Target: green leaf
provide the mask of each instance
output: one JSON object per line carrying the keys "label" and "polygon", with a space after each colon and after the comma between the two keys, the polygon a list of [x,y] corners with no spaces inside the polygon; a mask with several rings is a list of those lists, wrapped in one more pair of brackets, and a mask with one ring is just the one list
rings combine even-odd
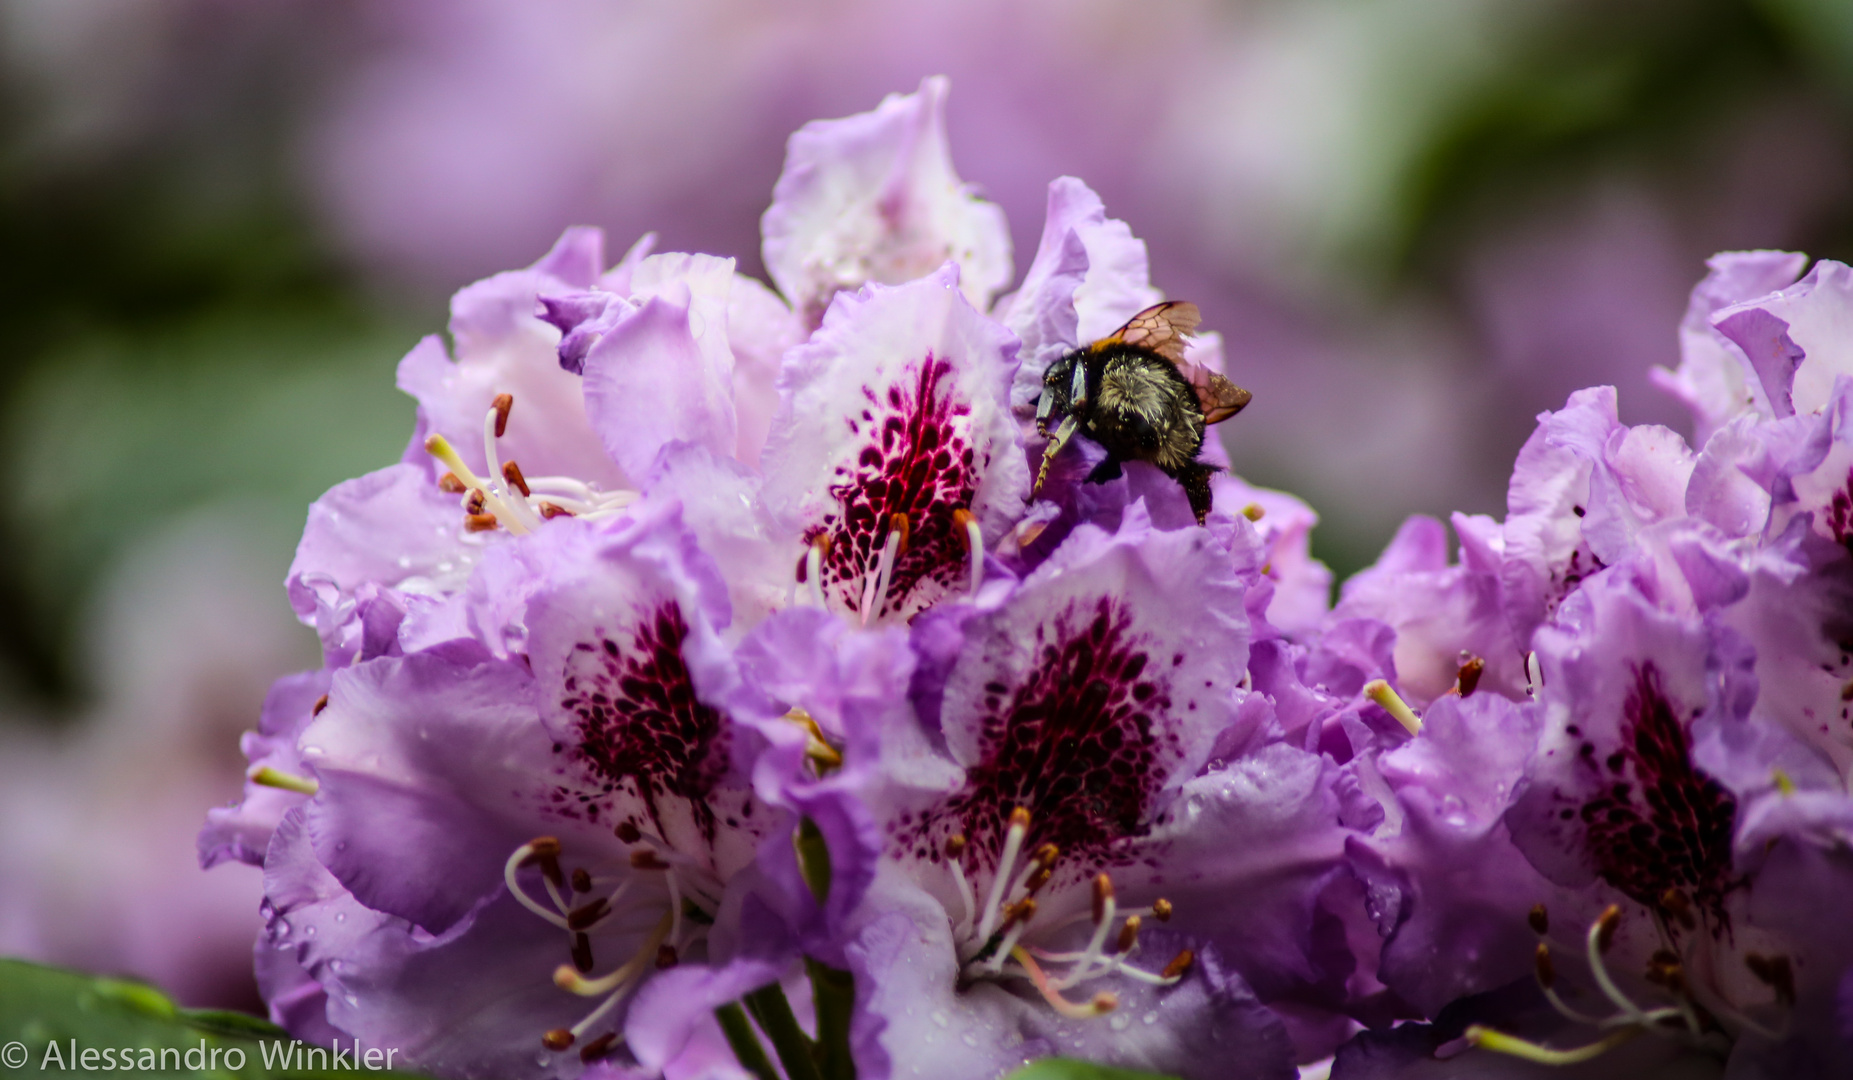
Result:
{"label": "green leaf", "polygon": [[1070,1059],[1048,1058],[1036,1061],[1010,1074],[1005,1080],[1173,1080],[1158,1074],[1116,1068]]}
{"label": "green leaf", "polygon": [[[265,1080],[367,1077],[382,1080],[418,1080],[412,1073],[366,1068],[364,1063],[342,1068],[327,1068],[328,1050],[314,1048],[320,1063],[309,1058],[310,1048],[261,1018],[221,1010],[184,1010],[156,988],[137,981],[99,977],[0,958],[0,1074],[49,1078],[63,1076],[92,1078],[97,1071],[133,1071],[137,1077],[211,1077],[215,1080]],[[85,1051],[92,1052],[88,1070],[83,1063]],[[345,1050],[344,1061],[353,1059],[352,1049]],[[291,1064],[300,1059],[306,1067],[290,1068]]]}

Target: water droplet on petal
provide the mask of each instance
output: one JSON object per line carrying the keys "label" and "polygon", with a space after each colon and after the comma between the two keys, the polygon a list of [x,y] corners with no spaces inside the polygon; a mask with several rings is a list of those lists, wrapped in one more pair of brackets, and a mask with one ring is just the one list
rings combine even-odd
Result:
{"label": "water droplet on petal", "polygon": [[1147,1025],[1153,1025],[1158,1019],[1157,1013],[1154,1011],[1146,1013],[1141,1019],[1143,1023]]}
{"label": "water droplet on petal", "polygon": [[935,1010],[931,1015],[932,1021],[937,1025],[943,1028],[948,1027],[950,1022],[949,1017],[942,1011]]}
{"label": "water droplet on petal", "polygon": [[1109,1021],[1109,1025],[1113,1031],[1124,1031],[1131,1025],[1131,1018],[1123,1013],[1116,1013]]}

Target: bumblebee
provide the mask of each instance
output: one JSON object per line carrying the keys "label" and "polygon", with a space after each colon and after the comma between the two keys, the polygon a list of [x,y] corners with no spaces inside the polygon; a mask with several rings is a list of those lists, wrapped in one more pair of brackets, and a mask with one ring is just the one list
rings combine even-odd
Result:
{"label": "bumblebee", "polygon": [[[1206,426],[1230,418],[1248,404],[1252,395],[1226,378],[1184,359],[1185,340],[1202,320],[1199,310],[1193,303],[1172,301],[1144,309],[1113,334],[1062,356],[1047,367],[1037,407],[1037,431],[1048,440],[1032,495],[1039,492],[1053,459],[1077,431],[1103,447],[1108,455],[1085,479],[1098,484],[1120,477],[1123,461],[1148,461],[1180,483],[1200,525],[1212,506],[1209,478],[1217,469],[1196,460],[1204,440]],[[1052,434],[1049,424],[1060,419]]]}

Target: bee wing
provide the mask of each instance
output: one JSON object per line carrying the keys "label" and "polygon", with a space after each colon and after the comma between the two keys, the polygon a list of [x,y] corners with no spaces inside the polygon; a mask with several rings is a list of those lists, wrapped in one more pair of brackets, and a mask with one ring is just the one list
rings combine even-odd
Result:
{"label": "bee wing", "polygon": [[1156,305],[1139,312],[1117,331],[1099,344],[1122,343],[1152,350],[1180,365],[1184,362],[1184,338],[1192,334],[1201,321],[1200,311],[1194,303],[1172,301]]}
{"label": "bee wing", "polygon": [[1229,418],[1246,406],[1253,397],[1250,392],[1234,384],[1222,375],[1186,361],[1179,361],[1178,368],[1193,388],[1207,425],[1213,425]]}

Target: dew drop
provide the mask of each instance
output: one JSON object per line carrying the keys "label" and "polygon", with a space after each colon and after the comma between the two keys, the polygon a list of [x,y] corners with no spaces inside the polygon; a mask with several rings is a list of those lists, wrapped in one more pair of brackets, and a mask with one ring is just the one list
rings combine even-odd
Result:
{"label": "dew drop", "polygon": [[337,923],[344,923],[346,917],[344,912],[336,913],[335,919]]}
{"label": "dew drop", "polygon": [[950,1021],[948,1016],[942,1011],[935,1010],[931,1015],[932,1021],[941,1028],[945,1028],[949,1026]]}
{"label": "dew drop", "polygon": [[1113,1016],[1109,1021],[1109,1025],[1111,1029],[1117,1032],[1126,1030],[1131,1024],[1131,1018],[1123,1013],[1120,1013]]}
{"label": "dew drop", "polygon": [[1146,1013],[1142,1018],[1142,1023],[1148,1025],[1155,1024],[1158,1018],[1157,1013],[1154,1011]]}

